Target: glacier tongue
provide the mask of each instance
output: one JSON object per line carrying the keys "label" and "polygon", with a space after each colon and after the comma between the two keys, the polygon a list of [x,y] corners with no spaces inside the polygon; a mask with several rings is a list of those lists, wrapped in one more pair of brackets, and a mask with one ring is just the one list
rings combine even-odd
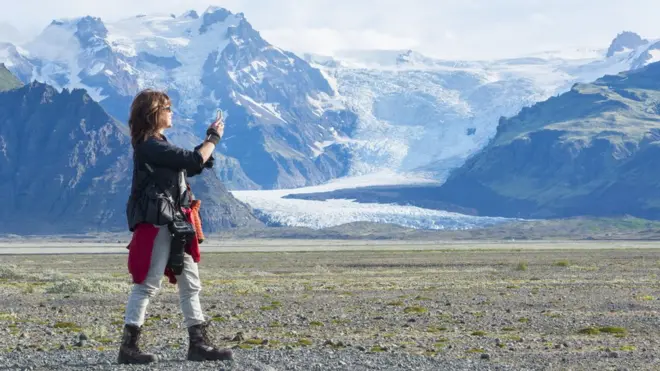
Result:
{"label": "glacier tongue", "polygon": [[438,183],[423,174],[404,174],[385,170],[373,174],[338,179],[323,185],[286,190],[235,191],[231,193],[239,200],[246,203],[263,215],[263,220],[272,225],[305,227],[319,229],[355,222],[370,222],[394,224],[410,228],[441,230],[466,229],[488,226],[506,222],[512,220],[505,218],[478,217],[437,210],[433,210],[410,206],[369,203],[358,203],[351,200],[338,199],[319,201],[282,198],[288,195],[321,192],[372,185],[417,184]]}
{"label": "glacier tongue", "polygon": [[305,200],[285,200],[271,194],[272,191],[257,191],[251,194],[246,194],[242,192],[234,192],[236,198],[251,205],[255,210],[266,215],[266,221],[272,225],[307,227],[317,229],[336,226],[348,223],[361,221],[394,224],[410,228],[442,230],[447,229],[467,229],[492,225],[508,221],[503,218],[476,217],[441,211],[408,206],[368,203],[358,203],[348,200],[311,201]]}

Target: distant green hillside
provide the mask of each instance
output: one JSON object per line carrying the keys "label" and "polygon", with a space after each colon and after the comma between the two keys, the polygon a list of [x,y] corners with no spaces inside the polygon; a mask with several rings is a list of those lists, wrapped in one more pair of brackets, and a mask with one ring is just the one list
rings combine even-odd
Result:
{"label": "distant green hillside", "polygon": [[23,86],[22,82],[9,71],[4,64],[0,63],[0,91],[5,91],[9,90]]}

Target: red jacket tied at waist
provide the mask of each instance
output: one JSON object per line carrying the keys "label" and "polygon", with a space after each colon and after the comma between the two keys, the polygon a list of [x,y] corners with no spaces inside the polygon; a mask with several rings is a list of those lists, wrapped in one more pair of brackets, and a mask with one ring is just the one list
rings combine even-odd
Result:
{"label": "red jacket tied at waist", "polygon": [[[132,276],[134,283],[139,284],[143,282],[146,278],[149,270],[155,239],[159,231],[158,227],[154,225],[146,223],[141,223],[135,229],[131,240],[127,248],[129,250],[128,259],[128,268],[129,272]],[[194,238],[186,245],[185,252],[189,254],[196,263],[200,262],[201,256],[198,239]],[[177,280],[172,270],[167,267],[163,273],[168,277],[170,283],[176,284]],[[184,208],[183,211],[188,221],[192,223],[191,209]]]}

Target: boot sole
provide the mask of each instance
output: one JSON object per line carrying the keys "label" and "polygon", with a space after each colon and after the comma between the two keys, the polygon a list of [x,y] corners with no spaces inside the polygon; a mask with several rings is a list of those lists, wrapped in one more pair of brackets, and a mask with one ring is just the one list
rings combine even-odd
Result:
{"label": "boot sole", "polygon": [[117,363],[120,364],[141,364],[139,365],[154,363],[158,362],[158,358],[156,356],[153,360],[149,360],[139,361],[125,359],[120,356],[117,359]]}
{"label": "boot sole", "polygon": [[194,354],[190,355],[190,353],[187,357],[188,362],[189,361],[197,362],[214,361],[232,361],[234,357],[221,357],[216,359],[214,358],[207,358],[201,355],[197,354]]}

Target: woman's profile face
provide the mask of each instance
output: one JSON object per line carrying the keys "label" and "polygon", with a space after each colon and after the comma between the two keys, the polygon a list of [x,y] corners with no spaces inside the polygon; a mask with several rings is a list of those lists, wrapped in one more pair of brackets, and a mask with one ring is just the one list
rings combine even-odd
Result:
{"label": "woman's profile face", "polygon": [[172,109],[171,105],[168,104],[168,105],[164,107],[162,111],[164,127],[163,129],[171,128],[172,126]]}

